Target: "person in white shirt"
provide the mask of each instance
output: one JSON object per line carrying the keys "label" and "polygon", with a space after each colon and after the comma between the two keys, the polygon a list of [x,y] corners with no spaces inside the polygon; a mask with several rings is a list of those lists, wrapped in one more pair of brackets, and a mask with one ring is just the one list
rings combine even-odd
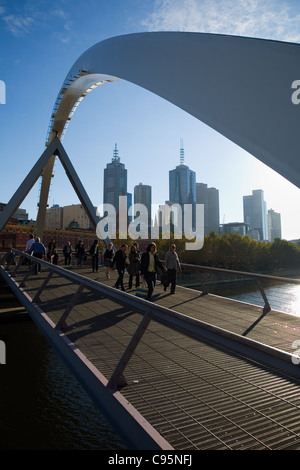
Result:
{"label": "person in white shirt", "polygon": [[26,244],[25,252],[31,254],[31,247],[32,245],[35,241],[33,235],[31,234],[29,239]]}
{"label": "person in white shirt", "polygon": [[[168,276],[168,280],[171,284],[171,294],[174,294],[175,292],[177,277],[177,271],[182,269],[181,268],[180,262],[178,256],[176,252],[176,247],[173,243],[170,247],[170,251],[166,253],[165,262],[165,267],[167,268]],[[166,291],[166,286],[165,289]]]}

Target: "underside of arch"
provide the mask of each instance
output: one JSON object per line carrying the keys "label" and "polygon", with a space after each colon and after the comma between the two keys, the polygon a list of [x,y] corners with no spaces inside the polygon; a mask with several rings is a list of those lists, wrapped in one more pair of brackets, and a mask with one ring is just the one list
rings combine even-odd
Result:
{"label": "underside of arch", "polygon": [[[46,145],[56,136],[61,140],[74,111],[84,96],[98,86],[121,78],[142,87],[165,99],[197,118],[229,139],[280,174],[295,185],[300,187],[300,161],[299,157],[300,139],[300,107],[292,102],[293,82],[300,79],[300,45],[275,41],[212,34],[173,32],[133,34],[115,37],[96,44],[79,57],[70,70],[58,95],[50,121]],[[43,227],[47,201],[54,161],[54,155],[49,160],[43,171],[40,202],[37,225]]]}

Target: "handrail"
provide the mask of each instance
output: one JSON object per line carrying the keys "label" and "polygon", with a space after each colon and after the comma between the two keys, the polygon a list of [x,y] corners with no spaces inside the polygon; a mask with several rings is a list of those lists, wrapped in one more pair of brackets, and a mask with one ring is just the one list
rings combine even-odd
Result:
{"label": "handrail", "polygon": [[[300,279],[289,278],[263,274],[247,272],[246,271],[232,270],[212,267],[200,265],[196,265],[184,263],[180,263],[182,267],[196,268],[197,270],[210,272],[227,274],[236,275],[243,277],[250,278],[256,281],[259,290],[261,294],[264,301],[263,313],[265,314],[272,310],[265,291],[261,282],[261,280],[267,280],[279,282],[289,283],[300,284]],[[208,291],[202,279],[201,282],[202,295],[207,295]]]}
{"label": "handrail", "polygon": [[185,266],[190,267],[197,268],[200,270],[212,272],[226,273],[239,275],[244,277],[248,277],[262,279],[277,281],[284,282],[288,282],[293,283],[300,284],[300,280],[298,279],[277,276],[264,274],[247,272],[245,271],[231,270],[223,268],[219,268],[206,266],[202,265],[196,265],[184,263],[181,263],[181,266]]}
{"label": "handrail", "polygon": [[[233,349],[240,351],[242,349],[256,357],[257,350],[260,354],[266,355],[266,359],[274,357],[286,363],[292,363],[291,354],[270,346],[267,346],[244,336],[239,335],[194,318],[187,315],[137,297],[125,292],[120,291],[110,286],[88,278],[82,275],[63,268],[27,254],[16,249],[11,249],[8,253],[12,252],[20,256],[19,261],[10,277],[12,278],[17,272],[21,264],[24,257],[31,260],[32,264],[38,263],[48,268],[49,270],[74,281],[79,287],[74,295],[78,297],[84,288],[90,289],[99,292],[104,295],[131,308],[137,308],[143,315],[141,322],[125,351],[120,361],[108,382],[108,388],[115,389],[126,384],[123,374],[129,360],[142,337],[151,319],[162,320],[166,321],[172,326],[178,327],[183,331],[197,333],[201,332],[208,338],[212,338],[220,344],[229,345]],[[73,297],[54,329],[59,329],[66,325],[67,318],[77,299]],[[45,288],[51,277],[49,273],[32,302],[33,305],[41,293],[41,289]],[[0,259],[0,266],[3,273],[5,267],[1,265],[5,260],[6,255]],[[233,272],[229,270],[222,270],[218,268],[207,268],[207,270],[212,270]],[[206,270],[206,267],[194,265],[188,265],[192,266]],[[298,284],[300,281],[290,279]],[[271,277],[262,275],[258,277]],[[273,280],[278,278],[271,276]],[[9,265],[5,270],[8,271]],[[281,278],[285,280],[289,278]],[[24,279],[19,285],[20,287]]]}
{"label": "handrail", "polygon": [[[237,275],[243,277],[250,278],[256,281],[259,290],[264,301],[263,314],[268,313],[271,309],[270,304],[264,289],[262,285],[261,280],[268,280],[278,282],[283,282],[287,283],[300,284],[300,280],[292,278],[286,277],[255,273],[244,271],[226,269],[207,266],[201,265],[197,265],[185,263],[181,263],[181,267],[195,268],[199,271],[204,271],[208,272],[228,274],[233,275]],[[201,282],[201,289],[202,295],[208,295],[208,290],[202,279]],[[14,248],[10,248],[9,252],[14,252],[20,256],[26,254]],[[0,264],[5,257],[8,253],[4,257],[0,259]]]}

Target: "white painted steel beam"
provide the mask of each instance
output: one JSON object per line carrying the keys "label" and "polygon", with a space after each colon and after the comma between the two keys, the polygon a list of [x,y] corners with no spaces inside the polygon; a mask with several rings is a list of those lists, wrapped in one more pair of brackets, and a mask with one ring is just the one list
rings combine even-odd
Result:
{"label": "white painted steel beam", "polygon": [[216,130],[253,155],[300,188],[300,161],[299,157],[300,139],[299,125],[300,109],[291,99],[296,90],[292,88],[294,81],[300,80],[300,45],[275,41],[212,34],[173,32],[132,34],[115,37],[96,44],[79,57],[69,72],[56,103],[57,109],[54,113],[49,135],[51,141],[55,131],[61,136],[76,102],[95,86],[121,78],[149,90],[176,105]]}
{"label": "white painted steel beam", "polygon": [[[276,41],[212,34],[177,32],[153,32],[132,34],[110,38],[95,45],[82,54],[71,68],[58,95],[51,118],[47,139],[48,145],[56,135],[61,140],[77,106],[84,97],[97,86],[120,79],[126,80],[144,88],[167,100],[208,125],[257,158],[295,185],[300,187],[300,160],[299,156],[300,140],[299,124],[300,118],[300,45]],[[37,227],[42,232],[44,224],[46,207],[54,161],[51,156],[43,172]]]}

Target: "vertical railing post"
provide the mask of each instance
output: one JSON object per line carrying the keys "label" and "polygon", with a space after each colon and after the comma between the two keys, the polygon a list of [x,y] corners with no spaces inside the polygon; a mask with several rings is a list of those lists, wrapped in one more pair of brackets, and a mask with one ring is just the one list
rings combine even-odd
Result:
{"label": "vertical railing post", "polygon": [[255,278],[259,289],[263,298],[265,303],[264,306],[263,311],[264,313],[268,313],[271,309],[270,305],[264,290],[262,285],[258,278]]}

